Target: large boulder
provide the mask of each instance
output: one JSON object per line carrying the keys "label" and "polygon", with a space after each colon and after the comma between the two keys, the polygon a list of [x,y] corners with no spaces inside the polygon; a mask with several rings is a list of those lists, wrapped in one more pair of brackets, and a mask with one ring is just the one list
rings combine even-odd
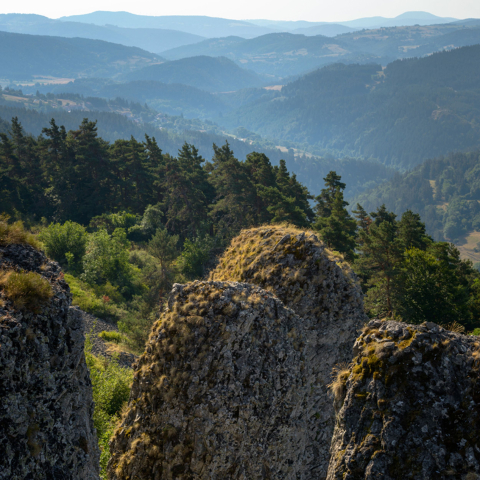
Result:
{"label": "large boulder", "polygon": [[311,467],[310,478],[321,479],[326,477],[329,459],[329,453],[335,418],[332,396],[328,388],[332,370],[336,365],[351,362],[352,348],[359,331],[368,320],[364,312],[362,295],[354,273],[340,255],[328,250],[313,232],[286,226],[266,226],[242,231],[219,261],[218,267],[211,273],[210,280],[247,282],[258,285],[274,294],[288,307],[301,317],[308,334],[306,355],[308,364],[316,365],[315,380],[312,384],[315,398],[312,410],[317,413],[309,418],[309,430],[312,435],[311,444],[315,452]]}
{"label": "large boulder", "polygon": [[333,386],[336,393],[339,412],[332,445],[332,453],[327,480],[373,480],[428,479],[445,480],[449,479],[474,480],[480,478],[480,384],[479,380],[480,342],[477,337],[450,332],[432,323],[416,326],[390,321],[370,321],[354,346],[355,357],[350,367],[338,372],[338,377]]}
{"label": "large boulder", "polygon": [[[93,405],[91,384],[84,356],[84,339],[81,321],[77,310],[70,307],[71,296],[58,264],[51,262],[40,252],[29,245],[14,245],[0,246],[0,479],[5,480],[95,480],[99,479],[99,452],[95,430],[93,426]],[[29,274],[30,288],[20,285],[9,286],[7,279],[13,274],[19,274],[20,282],[23,274]],[[43,296],[38,292],[34,289],[43,288]]]}
{"label": "large boulder", "polygon": [[167,479],[293,479],[318,478],[311,473],[317,453],[311,443],[310,418],[322,413],[313,409],[312,372],[316,370],[321,359],[307,359],[305,355],[307,334],[304,321],[269,292],[251,284],[226,282],[195,282],[187,285],[174,285],[166,310],[153,328],[146,349],[136,368],[129,406],[112,441],[109,473],[111,480],[130,479],[154,480]]}

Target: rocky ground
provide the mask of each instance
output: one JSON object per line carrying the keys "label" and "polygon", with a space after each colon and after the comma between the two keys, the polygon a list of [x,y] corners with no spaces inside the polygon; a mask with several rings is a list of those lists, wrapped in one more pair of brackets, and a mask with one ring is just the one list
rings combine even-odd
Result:
{"label": "rocky ground", "polygon": [[[108,345],[103,339],[97,335],[103,331],[111,332],[112,331],[119,332],[118,327],[114,324],[98,318],[79,309],[78,309],[82,320],[82,324],[85,335],[90,335],[90,339],[92,344],[92,353],[96,356],[102,356],[108,358],[112,358],[112,353],[109,352]],[[118,352],[118,360],[120,365],[122,366],[131,368],[138,357],[136,355],[126,352]]]}

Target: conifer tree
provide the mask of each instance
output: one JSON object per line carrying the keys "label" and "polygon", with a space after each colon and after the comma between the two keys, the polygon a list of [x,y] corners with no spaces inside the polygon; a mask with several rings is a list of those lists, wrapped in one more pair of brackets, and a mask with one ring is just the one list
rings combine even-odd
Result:
{"label": "conifer tree", "polygon": [[328,247],[343,254],[348,261],[352,262],[355,257],[355,237],[357,225],[355,220],[350,216],[345,207],[345,203],[342,190],[337,186],[335,195],[329,208],[330,214],[328,217],[319,217],[315,223],[314,228],[319,231],[322,239]]}

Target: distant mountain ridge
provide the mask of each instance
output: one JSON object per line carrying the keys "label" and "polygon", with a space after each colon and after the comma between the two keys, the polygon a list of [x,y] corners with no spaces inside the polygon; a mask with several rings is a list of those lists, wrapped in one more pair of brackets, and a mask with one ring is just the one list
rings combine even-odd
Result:
{"label": "distant mountain ridge", "polygon": [[75,37],[106,41],[123,45],[137,47],[155,53],[168,49],[199,42],[206,38],[200,36],[175,30],[147,28],[123,28],[112,25],[102,26],[77,22],[64,22],[37,15],[15,14],[0,14],[0,30],[16,33],[55,36],[71,38]]}
{"label": "distant mountain ridge", "polygon": [[397,26],[427,25],[448,23],[458,20],[450,17],[441,17],[425,12],[406,12],[394,18],[378,17],[362,18],[354,20],[333,22],[289,21],[278,21],[261,19],[257,20],[237,20],[204,16],[154,16],[138,15],[127,12],[115,12],[98,11],[87,14],[63,17],[58,20],[96,24],[102,26],[107,24],[131,28],[157,28],[178,30],[210,38],[221,37],[232,35],[250,38],[274,32],[293,32],[297,30],[324,25],[339,25],[357,30],[365,28],[375,28]]}
{"label": "distant mountain ridge", "polygon": [[154,54],[135,47],[129,47],[98,40],[19,34],[0,31],[0,63],[1,67],[0,74],[3,79],[18,80],[30,79],[37,76],[77,78],[82,77],[111,77],[150,65],[164,61],[160,56]]}
{"label": "distant mountain ridge", "polygon": [[[480,24],[471,23],[467,25],[450,23],[440,25],[401,27],[387,27],[378,29],[355,31],[338,35],[333,38],[321,35],[309,36],[287,32],[269,34],[251,39],[231,36],[217,39],[208,39],[198,43],[161,52],[161,55],[171,60],[201,55],[214,56],[224,56],[234,61],[239,65],[259,73],[282,78],[306,73],[328,64],[339,62],[364,64],[375,63],[386,65],[397,59],[428,55],[438,51],[480,43]],[[329,25],[321,25],[313,29],[321,29]]]}
{"label": "distant mountain ridge", "polygon": [[177,30],[206,37],[217,37],[231,35],[237,35],[247,38],[251,38],[271,32],[273,30],[243,21],[203,16],[154,16],[138,15],[127,12],[112,12],[98,11],[89,14],[81,15],[76,15],[60,18],[59,21],[70,21],[103,25],[108,24],[126,28],[156,28]]}

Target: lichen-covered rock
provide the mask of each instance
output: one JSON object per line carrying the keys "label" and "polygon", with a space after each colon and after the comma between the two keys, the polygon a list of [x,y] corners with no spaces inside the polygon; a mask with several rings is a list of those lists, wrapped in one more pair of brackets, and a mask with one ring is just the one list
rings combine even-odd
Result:
{"label": "lichen-covered rock", "polygon": [[299,479],[316,478],[311,472],[316,466],[312,461],[316,456],[315,448],[309,441],[309,418],[319,412],[311,410],[313,391],[310,381],[320,359],[306,360],[304,321],[269,292],[250,284],[227,282],[196,282],[186,285],[175,285],[166,310],[153,328],[146,349],[137,366],[128,409],[111,443],[112,457],[109,464],[110,479],[136,479],[149,480],[172,479]]}
{"label": "lichen-covered rock", "polygon": [[350,368],[340,373],[335,387],[340,408],[332,444],[332,454],[327,480],[369,480],[373,479],[392,480],[408,479],[417,480],[436,479],[476,480],[480,478],[480,386],[479,377],[480,343],[478,338],[450,332],[432,323],[415,326],[389,321],[370,321],[355,345],[354,352],[356,356]]}
{"label": "lichen-covered rock", "polygon": [[0,287],[0,480],[98,480],[99,454],[96,435],[92,420],[93,408],[91,383],[84,356],[84,338],[80,318],[77,310],[70,307],[71,297],[58,264],[51,262],[40,252],[27,245],[11,245],[0,248],[0,273],[17,272],[35,272],[48,281],[53,291],[53,296],[35,311],[19,309]]}
{"label": "lichen-covered rock", "polygon": [[342,258],[328,250],[313,232],[285,226],[267,226],[242,231],[234,240],[210,276],[211,280],[250,282],[272,292],[288,307],[303,318],[305,327],[309,333],[307,353],[307,363],[315,363],[319,368],[315,373],[315,400],[312,408],[317,415],[310,418],[311,443],[315,451],[310,478],[321,479],[326,477],[329,459],[329,453],[335,418],[332,396],[327,386],[330,382],[332,369],[336,365],[351,361],[353,345],[360,329],[368,320],[364,312],[362,295],[354,274]]}

